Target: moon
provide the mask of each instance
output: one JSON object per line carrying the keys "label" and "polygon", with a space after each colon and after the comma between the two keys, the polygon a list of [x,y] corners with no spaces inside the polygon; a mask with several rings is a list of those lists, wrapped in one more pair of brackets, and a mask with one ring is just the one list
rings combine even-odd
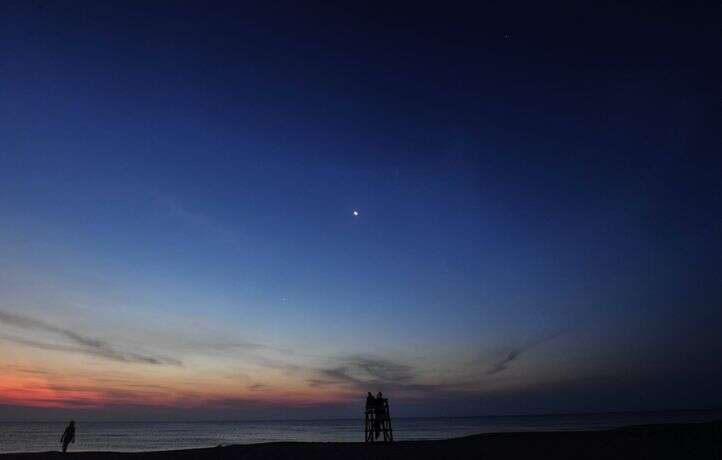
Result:
{"label": "moon", "polygon": [[352,213],[354,217],[358,217],[359,215],[359,213],[357,209],[354,209],[352,212]]}

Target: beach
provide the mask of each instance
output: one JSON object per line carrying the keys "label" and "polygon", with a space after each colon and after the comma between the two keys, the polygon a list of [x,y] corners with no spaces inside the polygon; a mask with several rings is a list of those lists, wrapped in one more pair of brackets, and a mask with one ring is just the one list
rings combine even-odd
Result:
{"label": "beach", "polygon": [[403,441],[390,444],[370,444],[347,442],[282,442],[221,446],[210,448],[141,452],[51,452],[0,454],[0,460],[58,460],[68,457],[77,460],[236,460],[329,459],[349,460],[362,459],[547,459],[708,459],[722,459],[722,421],[704,423],[668,424],[631,426],[610,430],[503,433],[490,433],[445,440],[417,441]]}

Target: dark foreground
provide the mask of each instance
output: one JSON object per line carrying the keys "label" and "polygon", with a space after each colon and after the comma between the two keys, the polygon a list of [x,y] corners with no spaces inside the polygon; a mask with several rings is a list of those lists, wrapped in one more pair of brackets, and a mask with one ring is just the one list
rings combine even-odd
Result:
{"label": "dark foreground", "polygon": [[173,451],[130,453],[104,452],[82,452],[63,454],[56,452],[13,454],[0,454],[0,460],[230,460],[335,459],[344,460],[367,459],[510,459],[686,459],[722,459],[722,421],[708,423],[635,426],[602,431],[503,433],[484,434],[440,441],[414,441],[398,442],[391,445],[354,443],[318,443],[296,442],[271,443]]}

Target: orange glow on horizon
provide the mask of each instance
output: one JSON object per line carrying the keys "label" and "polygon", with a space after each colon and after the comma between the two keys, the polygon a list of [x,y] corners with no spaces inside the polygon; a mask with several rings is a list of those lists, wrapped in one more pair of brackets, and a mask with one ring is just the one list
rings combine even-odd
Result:
{"label": "orange glow on horizon", "polygon": [[129,387],[118,386],[110,388],[99,383],[80,378],[75,379],[75,383],[62,382],[58,383],[44,376],[28,375],[19,373],[0,376],[0,404],[19,406],[47,408],[98,408],[131,405],[185,408],[217,408],[232,407],[239,404],[259,406],[277,406],[300,407],[310,405],[323,405],[343,403],[349,401],[351,395],[344,391],[273,387],[259,391],[249,390],[244,387],[234,389],[224,387],[222,391],[211,385],[203,390],[190,390],[181,384],[169,391],[140,384]]}

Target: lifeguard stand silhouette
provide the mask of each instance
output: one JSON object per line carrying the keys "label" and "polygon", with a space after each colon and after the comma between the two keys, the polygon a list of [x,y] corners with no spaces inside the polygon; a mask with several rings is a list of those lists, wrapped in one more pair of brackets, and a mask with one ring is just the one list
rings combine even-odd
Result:
{"label": "lifeguard stand silhouette", "polygon": [[369,443],[378,442],[393,442],[393,434],[389,412],[389,408],[388,399],[383,398],[380,402],[378,400],[374,406],[367,405],[365,409],[365,442]]}

